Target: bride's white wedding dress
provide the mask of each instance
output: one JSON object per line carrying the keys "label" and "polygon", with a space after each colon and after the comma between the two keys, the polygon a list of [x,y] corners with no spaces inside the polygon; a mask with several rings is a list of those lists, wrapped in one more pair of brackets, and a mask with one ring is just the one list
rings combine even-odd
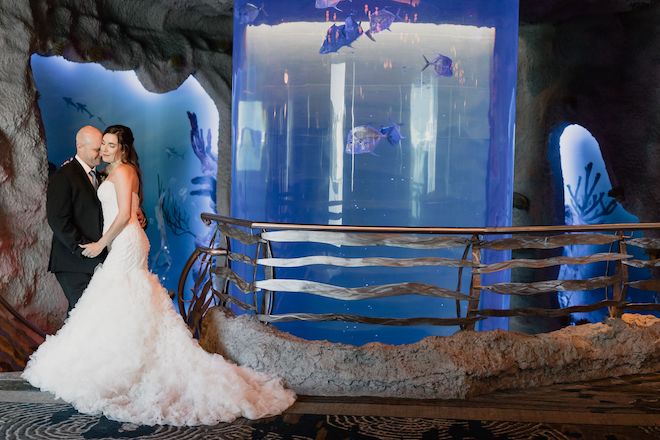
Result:
{"label": "bride's white wedding dress", "polygon": [[[205,352],[192,337],[184,322],[175,311],[169,297],[155,275],[147,271],[149,242],[136,217],[138,198],[134,193],[132,219],[113,241],[105,262],[97,267],[89,285],[61,329],[47,339],[31,357],[22,376],[32,384],[70,403],[82,413],[102,414],[111,419],[139,424],[199,425],[230,421],[240,416],[253,419],[281,413],[294,402],[295,394],[283,387],[279,379],[238,366],[218,355]],[[105,232],[117,214],[117,200],[113,183],[107,180],[97,189],[103,211]]]}

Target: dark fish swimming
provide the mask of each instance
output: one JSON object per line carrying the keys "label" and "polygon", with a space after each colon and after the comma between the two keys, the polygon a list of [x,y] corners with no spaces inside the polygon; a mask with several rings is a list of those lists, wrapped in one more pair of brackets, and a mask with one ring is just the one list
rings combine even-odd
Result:
{"label": "dark fish swimming", "polygon": [[395,14],[394,14],[386,9],[382,9],[375,12],[370,15],[370,29],[365,32],[365,33],[372,41],[376,41],[373,34],[387,30],[390,30],[391,25],[398,19],[401,19],[398,15],[399,11]]}
{"label": "dark fish swimming", "polygon": [[244,24],[246,25],[251,24],[255,21],[261,11],[266,15],[267,15],[263,5],[259,7],[251,3],[246,3],[237,9],[238,20],[240,24]]}
{"label": "dark fish swimming", "polygon": [[185,157],[185,152],[180,152],[173,147],[167,147],[165,150],[168,159],[175,158],[177,158],[183,160]]}
{"label": "dark fish swimming", "polygon": [[76,102],[75,104],[77,112],[83,112],[88,114],[89,118],[93,118],[95,116],[87,109],[87,105],[79,102]]}
{"label": "dark fish swimming", "polygon": [[452,59],[439,53],[433,61],[429,61],[423,54],[424,61],[427,62],[422,70],[423,71],[430,66],[433,65],[435,71],[439,76],[450,77],[453,75],[452,66]]}
{"label": "dark fish swimming", "polygon": [[65,102],[67,107],[71,107],[75,109],[76,109],[76,107],[75,103],[74,103],[72,98],[68,97],[64,97],[62,98]]}
{"label": "dark fish swimming", "polygon": [[[316,0],[315,5],[316,8],[318,9],[333,8],[341,12],[341,8],[340,10],[337,6],[337,4],[344,0]],[[351,1],[353,0],[348,0]]]}
{"label": "dark fish swimming", "polygon": [[380,132],[387,137],[388,141],[392,144],[396,144],[400,142],[404,138],[401,134],[400,129],[400,125],[395,123],[393,125],[381,127]]}
{"label": "dark fish swimming", "polygon": [[400,133],[398,124],[377,129],[369,125],[357,126],[348,132],[345,150],[346,154],[363,154],[368,153],[372,154],[382,139],[387,139],[390,144],[395,145],[403,138]]}
{"label": "dark fish swimming", "polygon": [[351,45],[357,38],[363,34],[363,30],[360,23],[356,22],[350,14],[346,19],[344,24],[340,25],[333,24],[328,30],[322,46],[319,51],[320,54],[326,54],[339,51],[338,50],[342,47],[346,46],[351,47]]}

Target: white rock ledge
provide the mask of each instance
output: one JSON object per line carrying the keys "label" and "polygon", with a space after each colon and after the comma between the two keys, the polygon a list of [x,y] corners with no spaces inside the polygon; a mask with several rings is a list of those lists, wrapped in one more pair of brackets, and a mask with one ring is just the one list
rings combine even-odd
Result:
{"label": "white rock ledge", "polygon": [[556,383],[582,381],[625,375],[660,371],[660,319],[647,315],[626,314],[620,319],[611,319],[603,323],[576,326],[545,334],[531,335],[502,331],[476,332],[464,331],[448,337],[428,337],[417,343],[397,346],[374,343],[358,346],[320,341],[308,341],[262,324],[250,316],[233,317],[223,309],[215,308],[205,317],[200,343],[207,351],[219,353],[239,364],[280,376],[297,394],[331,396],[367,396],[442,399],[463,398],[502,389],[537,387]]}

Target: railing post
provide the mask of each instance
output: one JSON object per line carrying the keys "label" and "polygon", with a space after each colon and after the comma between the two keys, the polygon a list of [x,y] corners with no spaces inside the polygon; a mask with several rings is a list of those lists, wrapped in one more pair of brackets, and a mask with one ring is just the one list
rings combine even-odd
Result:
{"label": "railing post", "polygon": [[[467,314],[467,318],[474,318],[478,315],[481,286],[481,274],[473,269],[478,268],[481,262],[481,258],[479,240],[479,236],[475,234],[472,238],[472,262],[473,266],[471,274],[471,280]],[[475,323],[474,321],[467,324],[466,330],[475,330]]]}
{"label": "railing post", "polygon": [[[628,274],[628,267],[624,264],[624,260],[619,260],[616,265],[615,275],[616,275],[618,279],[613,286],[613,300],[620,304],[610,308],[609,310],[611,318],[620,318],[623,312],[623,308],[619,305],[624,301],[627,290]],[[627,247],[625,241],[625,236],[624,231],[616,233],[620,236],[618,242],[619,248],[618,250],[620,254],[627,254]]]}
{"label": "railing post", "polygon": [[[265,315],[269,315],[272,313],[274,302],[274,292],[269,290],[262,290],[262,309],[261,313]],[[271,241],[265,240],[262,253],[264,258],[273,258],[272,246]],[[264,274],[264,280],[275,279],[275,268],[271,266],[263,266]],[[262,235],[266,231],[262,229],[261,231]]]}
{"label": "railing post", "polygon": [[[462,285],[463,266],[458,267],[458,275],[456,291],[461,293]],[[461,261],[466,261],[471,248],[472,241],[465,246],[462,256]],[[457,299],[455,302],[456,318],[461,318],[461,301]],[[466,326],[464,325],[460,325],[461,330],[465,330]]]}

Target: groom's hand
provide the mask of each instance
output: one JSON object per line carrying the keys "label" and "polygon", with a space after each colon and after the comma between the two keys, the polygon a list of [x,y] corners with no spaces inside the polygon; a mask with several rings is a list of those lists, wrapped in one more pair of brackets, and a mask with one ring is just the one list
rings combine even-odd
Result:
{"label": "groom's hand", "polygon": [[140,225],[145,230],[148,224],[147,218],[145,216],[141,208],[137,210],[137,218]]}
{"label": "groom's hand", "polygon": [[99,242],[93,242],[95,243],[82,244],[78,245],[83,248],[82,255],[89,258],[93,258],[99,255],[103,250],[105,246]]}

